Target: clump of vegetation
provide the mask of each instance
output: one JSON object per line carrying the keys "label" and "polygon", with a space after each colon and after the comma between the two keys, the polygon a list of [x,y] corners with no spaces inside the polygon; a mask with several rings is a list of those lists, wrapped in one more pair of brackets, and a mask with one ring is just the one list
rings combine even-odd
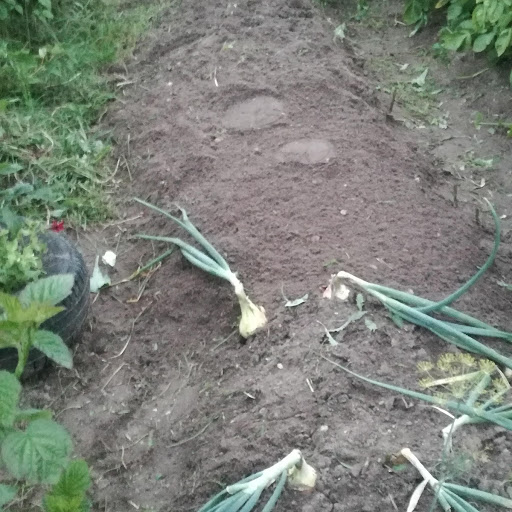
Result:
{"label": "clump of vegetation", "polygon": [[84,460],[70,460],[72,443],[69,433],[59,424],[51,419],[51,411],[34,409],[19,409],[21,386],[15,376],[5,371],[0,371],[0,388],[2,392],[2,399],[0,403],[0,441],[1,463],[7,474],[7,483],[0,483],[0,507],[7,505],[17,499],[19,483],[25,486],[40,486],[44,493],[43,506],[45,512],[86,512],[91,508],[86,494],[90,484],[89,468]]}
{"label": "clump of vegetation", "polygon": [[508,0],[479,0],[475,1],[459,0],[407,0],[404,13],[404,21],[410,25],[416,25],[413,33],[426,24],[430,13],[436,9],[446,9],[447,26],[440,31],[440,44],[447,50],[471,50],[477,53],[488,51],[494,59],[504,59],[512,55],[512,3]]}
{"label": "clump of vegetation", "polygon": [[105,66],[129,54],[138,36],[147,26],[158,7],[144,6],[119,10],[117,3],[92,0],[81,2],[52,2],[48,0],[0,0],[0,207],[6,205],[27,216],[48,212],[54,217],[67,216],[80,223],[104,219],[111,211],[105,188],[112,175],[107,159],[110,149],[106,135],[91,128],[100,116],[106,103],[114,97],[113,90],[101,73]]}
{"label": "clump of vegetation", "polygon": [[18,360],[15,372],[16,377],[20,378],[24,370],[31,348],[36,348],[55,362],[67,368],[72,368],[72,354],[60,336],[54,333],[40,328],[41,324],[50,318],[61,312],[64,308],[58,305],[70,294],[73,287],[74,279],[73,274],[59,274],[31,282],[16,296],[0,292],[0,349],[9,348],[15,348],[18,353]]}
{"label": "clump of vegetation", "polygon": [[14,215],[8,210],[4,210],[0,215],[0,290],[9,293],[17,291],[26,284],[40,277],[44,274],[42,263],[42,256],[46,248],[40,237],[43,230],[42,224],[36,221],[21,218]]}

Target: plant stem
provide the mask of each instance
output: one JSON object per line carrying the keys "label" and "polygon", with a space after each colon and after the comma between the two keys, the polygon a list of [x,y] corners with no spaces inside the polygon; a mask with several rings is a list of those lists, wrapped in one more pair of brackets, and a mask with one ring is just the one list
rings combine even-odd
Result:
{"label": "plant stem", "polygon": [[227,487],[226,489],[229,494],[233,494],[241,491],[245,493],[252,494],[256,492],[260,489],[265,488],[284,473],[301,462],[302,456],[300,450],[296,449],[280,461],[269,468],[264,470],[259,477],[247,483],[235,484]]}

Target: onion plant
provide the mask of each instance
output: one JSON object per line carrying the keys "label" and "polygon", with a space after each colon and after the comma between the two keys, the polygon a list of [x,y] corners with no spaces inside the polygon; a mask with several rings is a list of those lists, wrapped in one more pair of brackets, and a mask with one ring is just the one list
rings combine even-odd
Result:
{"label": "onion plant", "polygon": [[155,236],[142,234],[137,236],[144,239],[166,242],[178,246],[182,254],[190,263],[206,272],[229,282],[233,287],[241,308],[241,317],[239,325],[239,331],[242,337],[247,338],[266,326],[267,320],[264,308],[253,303],[245,293],[243,284],[238,278],[236,273],[232,271],[224,258],[205,238],[188,218],[186,211],[180,207],[181,219],[176,217],[154,205],[140,199],[134,198],[137,202],[162,214],[176,223],[182,228],[202,247],[202,251],[178,238],[173,237]]}
{"label": "onion plant", "polygon": [[477,508],[466,500],[481,502],[507,509],[512,509],[512,500],[504,497],[483,491],[439,480],[435,478],[412,452],[409,448],[403,448],[400,453],[405,458],[415,467],[423,478],[423,480],[413,492],[406,512],[413,512],[415,509],[426,486],[429,485],[435,493],[436,498],[442,509],[446,512],[454,511],[457,512],[479,512]]}
{"label": "onion plant", "polygon": [[[453,412],[462,414],[461,418],[466,418],[458,420],[457,428],[463,424],[488,422],[493,423],[509,430],[512,430],[512,404],[498,405],[503,395],[509,390],[508,386],[496,393],[493,399],[489,399],[481,404],[476,404],[476,399],[483,394],[490,378],[489,369],[482,371],[482,378],[475,386],[465,401],[454,398],[450,399],[418,392],[365,377],[354,372],[323,356],[320,356],[327,361],[338,368],[368,383],[403,394],[410,397],[422,400]],[[454,426],[451,424],[449,428],[453,432]]]}
{"label": "onion plant", "polygon": [[394,289],[365,281],[349,273],[342,271],[333,277],[326,296],[340,296],[339,290],[346,288],[343,282],[348,281],[379,300],[389,311],[393,320],[400,326],[406,321],[427,329],[434,333],[446,341],[470,352],[475,353],[512,369],[512,359],[476,340],[473,336],[481,336],[501,339],[508,342],[512,342],[512,333],[503,331],[489,325],[471,316],[458,311],[449,306],[478,281],[494,261],[500,242],[500,224],[499,219],[492,205],[488,202],[495,225],[495,238],[493,250],[485,263],[472,278],[467,281],[464,285],[443,300],[436,302]]}
{"label": "onion plant", "polygon": [[280,496],[286,482],[291,489],[303,491],[312,490],[316,482],[316,471],[304,459],[300,451],[296,449],[276,464],[227,487],[201,507],[198,512],[251,512],[256,506],[264,490],[277,481],[274,491],[263,508],[260,512],[271,512]]}

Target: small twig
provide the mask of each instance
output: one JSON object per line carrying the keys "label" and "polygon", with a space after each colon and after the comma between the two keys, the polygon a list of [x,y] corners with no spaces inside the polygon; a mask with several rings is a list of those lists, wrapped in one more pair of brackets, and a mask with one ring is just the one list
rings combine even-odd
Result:
{"label": "small twig", "polygon": [[106,387],[111,381],[114,377],[123,367],[128,365],[128,363],[124,362],[114,371],[114,372],[103,386],[101,389],[101,390],[103,393]]}
{"label": "small twig", "polygon": [[391,115],[395,102],[397,92],[397,88],[395,87],[393,90],[391,100],[388,111],[387,115]]}
{"label": "small twig", "polygon": [[122,445],[121,450],[121,462],[123,466],[125,469],[126,470],[128,469],[126,464],[124,460],[124,456],[125,450],[124,445]]}
{"label": "small twig", "polygon": [[182,440],[176,443],[169,445],[169,448],[175,448],[195,439],[204,433],[210,426],[213,422],[215,420],[211,420],[208,424],[204,426],[201,430],[192,436],[188,438]]}
{"label": "small twig", "polygon": [[212,353],[214,351],[229,340],[238,330],[236,328],[234,331],[230,333],[227,337],[222,340],[211,349]]}
{"label": "small twig", "polygon": [[475,78],[480,75],[489,70],[491,68],[485,68],[471,75],[463,76],[459,76],[455,78],[458,80],[462,80]]}
{"label": "small twig", "polygon": [[154,302],[152,302],[147,305],[141,309],[141,310],[134,320],[132,321],[132,325],[130,333],[126,342],[124,346],[120,352],[116,355],[109,358],[114,359],[119,357],[123,355],[131,340],[134,330],[135,325],[137,321],[142,315],[153,303]]}
{"label": "small twig", "polygon": [[131,281],[138,277],[140,274],[154,266],[155,264],[159,263],[169,256],[174,252],[175,248],[171,248],[166,251],[143,266],[133,273],[128,277],[116,282],[109,285],[104,288],[117,286]]}

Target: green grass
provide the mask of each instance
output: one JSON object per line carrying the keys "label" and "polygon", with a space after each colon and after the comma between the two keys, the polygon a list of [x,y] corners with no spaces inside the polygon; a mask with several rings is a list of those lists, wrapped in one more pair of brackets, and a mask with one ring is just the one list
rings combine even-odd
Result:
{"label": "green grass", "polygon": [[108,134],[102,133],[95,125],[110,100],[114,99],[114,91],[102,73],[106,66],[129,56],[138,38],[150,25],[152,19],[162,8],[162,4],[154,3],[136,7],[129,7],[99,0],[91,0],[83,2],[68,2],[53,6],[55,18],[43,22],[35,19],[27,21],[23,16],[11,15],[9,19],[0,23],[0,206],[9,206],[23,215],[65,217],[75,225],[106,219],[113,211],[109,197],[109,185],[112,174]]}

